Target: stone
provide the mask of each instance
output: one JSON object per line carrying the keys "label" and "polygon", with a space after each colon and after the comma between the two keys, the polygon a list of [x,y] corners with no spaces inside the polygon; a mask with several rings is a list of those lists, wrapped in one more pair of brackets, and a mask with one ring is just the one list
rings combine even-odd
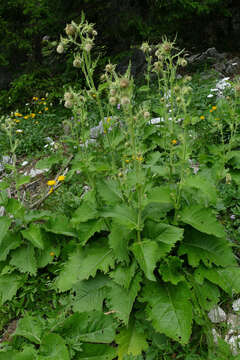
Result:
{"label": "stone", "polygon": [[237,299],[233,302],[232,307],[234,311],[239,311],[240,309],[240,298],[238,299]]}
{"label": "stone", "polygon": [[226,321],[227,317],[226,314],[223,309],[218,306],[217,306],[210,310],[210,313],[209,311],[208,316],[212,323],[217,323],[221,322]]}
{"label": "stone", "polygon": [[143,74],[146,68],[146,60],[145,55],[142,50],[138,49],[133,49],[132,54],[126,57],[118,64],[115,71],[121,75],[124,75],[128,68],[130,62],[131,64],[131,75],[134,77],[138,77],[138,76]]}

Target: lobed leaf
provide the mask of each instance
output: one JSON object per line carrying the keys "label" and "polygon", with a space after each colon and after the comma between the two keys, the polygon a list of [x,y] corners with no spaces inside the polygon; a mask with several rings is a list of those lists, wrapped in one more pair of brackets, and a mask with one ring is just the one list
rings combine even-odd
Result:
{"label": "lobed leaf", "polygon": [[227,266],[228,265],[233,265],[235,262],[234,256],[229,242],[227,240],[213,236],[202,233],[194,229],[188,228],[190,229],[186,229],[185,234],[184,240],[181,244],[177,254],[181,255],[187,254],[189,264],[194,267],[197,267],[201,260],[206,266],[211,267],[213,263],[217,265]]}
{"label": "lobed leaf", "polygon": [[226,236],[224,229],[224,228],[217,220],[211,209],[205,208],[199,205],[193,205],[185,208],[179,213],[181,220],[185,223],[190,225],[196,229],[204,233],[218,237],[222,238]]}
{"label": "lobed leaf", "polygon": [[118,345],[118,350],[117,348],[118,356],[118,360],[123,360],[125,355],[131,355],[136,356],[141,354],[142,352],[147,350],[148,346],[148,344],[146,340],[146,335],[141,331],[138,328],[135,321],[131,321],[128,326],[121,329],[119,333],[116,338],[116,341]]}
{"label": "lobed leaf", "polygon": [[147,315],[153,326],[158,332],[163,333],[174,340],[183,344],[187,343],[191,334],[192,314],[192,306],[190,300],[191,294],[185,282],[181,282],[177,285],[173,285],[169,283],[162,284],[150,282],[143,288],[142,301],[147,303],[146,310]]}

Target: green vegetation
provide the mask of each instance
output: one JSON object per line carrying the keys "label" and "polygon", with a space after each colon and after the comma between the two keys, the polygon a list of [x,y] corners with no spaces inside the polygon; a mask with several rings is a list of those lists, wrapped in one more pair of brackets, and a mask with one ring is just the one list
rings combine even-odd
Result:
{"label": "green vegetation", "polygon": [[[61,105],[50,102],[52,94],[33,93],[25,109],[17,109],[11,114],[1,117],[0,148],[12,160],[5,164],[4,175],[0,183],[0,204],[5,210],[0,220],[0,323],[4,337],[0,350],[0,359],[29,360],[70,360],[91,359],[148,360],[239,359],[223,339],[229,329],[218,324],[214,327],[221,336],[215,344],[212,334],[213,325],[208,318],[208,312],[218,303],[227,311],[240,291],[240,271],[238,260],[240,156],[239,149],[240,132],[239,95],[240,85],[236,82],[222,91],[223,97],[212,91],[216,84],[215,73],[206,82],[200,74],[177,76],[179,71],[186,71],[187,61],[173,42],[163,39],[161,43],[151,46],[145,42],[141,47],[147,57],[147,69],[144,75],[144,82],[136,86],[130,75],[130,66],[122,77],[116,73],[114,64],[109,62],[97,82],[95,72],[99,70],[99,58],[93,52],[97,36],[93,24],[87,22],[82,14],[81,22],[68,24],[57,46],[57,53],[63,56],[71,51],[72,66],[84,76],[84,86],[70,86],[65,88]],[[43,153],[36,165],[39,169],[48,169],[37,191],[32,189],[31,177],[22,171],[22,160],[40,157],[41,148]],[[6,330],[8,323],[18,319],[15,331]],[[52,137],[53,145],[46,144],[46,136]],[[150,58],[153,51],[156,59]]]}

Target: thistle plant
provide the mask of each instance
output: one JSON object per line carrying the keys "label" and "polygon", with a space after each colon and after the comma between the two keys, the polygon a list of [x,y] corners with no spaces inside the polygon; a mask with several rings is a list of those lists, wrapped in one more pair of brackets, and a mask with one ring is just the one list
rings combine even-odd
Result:
{"label": "thistle plant", "polygon": [[[187,66],[182,52],[177,50],[174,42],[163,39],[162,43],[155,46],[156,61],[152,63],[152,45],[144,44],[142,48],[147,56],[146,86],[137,87],[131,75],[131,63],[125,74],[119,75],[114,64],[108,63],[101,77],[101,82],[96,86],[94,72],[98,59],[94,60],[92,54],[96,32],[93,25],[88,23],[83,15],[80,24],[67,24],[65,29],[66,37],[61,37],[56,51],[60,54],[67,52],[71,44],[75,55],[73,65],[76,71],[81,71],[86,81],[86,88],[79,90],[72,88],[67,89],[63,98],[65,107],[71,110],[73,117],[67,122],[70,130],[69,140],[72,144],[66,177],[82,187],[76,208],[66,214],[55,212],[34,211],[27,213],[16,211],[14,215],[14,224],[8,216],[0,219],[0,267],[0,300],[4,303],[13,299],[26,281],[21,275],[33,277],[39,272],[49,272],[51,278],[47,284],[63,305],[64,310],[57,308],[55,318],[26,315],[20,320],[14,336],[21,356],[26,353],[34,358],[52,358],[56,353],[64,359],[77,358],[123,359],[127,357],[161,358],[165,356],[163,342],[180,349],[197,338],[206,337],[210,351],[213,346],[207,313],[222,300],[221,294],[225,292],[229,298],[240,293],[240,270],[223,226],[217,219],[217,209],[220,199],[215,178],[211,176],[214,166],[193,173],[189,163],[196,155],[193,122],[190,111],[192,93],[190,76],[177,79],[177,68]],[[231,126],[231,147],[225,149],[225,160],[231,160],[238,129],[237,124]],[[157,74],[158,91],[152,96],[150,84],[152,71]],[[4,347],[5,355],[15,356],[15,350]],[[25,338],[36,345],[25,347]],[[201,328],[200,332],[191,336],[194,328]],[[48,185],[53,186],[57,180],[49,180]],[[97,114],[91,114],[94,103]],[[57,181],[65,180],[65,172]],[[160,118],[151,118],[157,114]],[[226,180],[232,181],[229,175]]]}

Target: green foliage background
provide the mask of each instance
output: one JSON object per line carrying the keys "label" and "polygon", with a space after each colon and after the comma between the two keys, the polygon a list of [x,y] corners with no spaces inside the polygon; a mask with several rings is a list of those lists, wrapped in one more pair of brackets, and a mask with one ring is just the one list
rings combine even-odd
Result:
{"label": "green foliage background", "polygon": [[[235,10],[235,1],[229,0],[172,0],[168,1],[162,0],[120,0],[106,1],[96,0],[92,1],[86,0],[82,1],[44,0],[34,1],[14,0],[6,1],[0,3],[0,29],[1,33],[0,46],[0,72],[6,72],[12,81],[18,79],[13,85],[14,89],[9,93],[9,87],[5,84],[1,86],[3,91],[0,97],[0,107],[4,111],[15,108],[18,104],[27,100],[37,88],[44,92],[61,86],[67,82],[76,81],[76,75],[63,65],[66,59],[60,61],[49,41],[53,42],[57,40],[65,25],[72,20],[78,22],[82,11],[84,11],[89,21],[97,24],[97,30],[100,35],[97,41],[99,47],[105,46],[106,55],[115,55],[130,49],[130,46],[138,45],[143,41],[158,42],[164,34],[174,38],[178,33],[178,41],[181,47],[187,48],[192,45],[200,44],[204,48],[215,39],[220,38],[225,47],[235,43],[234,37],[231,41],[223,41],[223,36],[231,38],[231,18]],[[26,82],[22,74],[30,80],[31,86],[25,88]],[[209,37],[206,30],[209,26],[214,38]],[[47,35],[50,41],[45,40]]]}

